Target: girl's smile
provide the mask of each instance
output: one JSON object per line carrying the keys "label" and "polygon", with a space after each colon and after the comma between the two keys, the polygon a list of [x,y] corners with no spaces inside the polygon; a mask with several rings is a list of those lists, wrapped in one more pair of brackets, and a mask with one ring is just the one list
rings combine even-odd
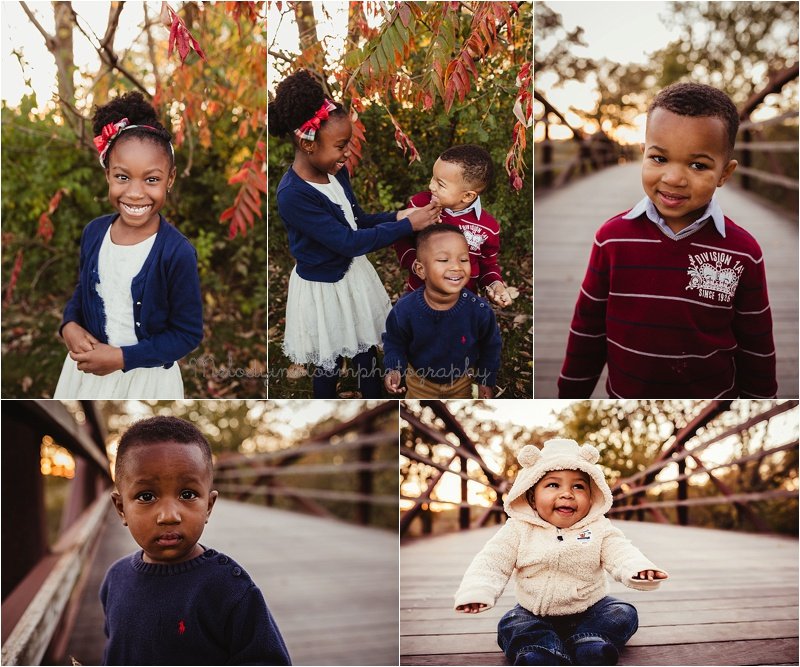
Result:
{"label": "girl's smile", "polygon": [[110,154],[106,176],[109,187],[108,199],[120,215],[115,222],[114,241],[123,245],[139,242],[157,232],[160,221],[160,212],[166,201],[167,193],[175,179],[175,168],[170,166],[170,160],[163,148],[156,143],[136,136],[128,137],[123,136],[114,145]]}
{"label": "girl's smile", "polygon": [[350,141],[352,134],[352,126],[348,117],[340,115],[331,115],[325,123],[318,130],[314,141],[301,140],[301,148],[297,153],[295,163],[295,169],[302,178],[311,182],[328,183],[328,175],[335,175],[346,163],[350,156]]}

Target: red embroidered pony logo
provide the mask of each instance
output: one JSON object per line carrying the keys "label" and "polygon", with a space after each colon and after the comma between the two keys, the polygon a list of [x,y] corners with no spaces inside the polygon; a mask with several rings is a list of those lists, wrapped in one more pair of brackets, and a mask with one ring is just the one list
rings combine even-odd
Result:
{"label": "red embroidered pony logo", "polygon": [[182,635],[185,633],[186,627],[183,620],[180,620],[178,624],[178,630],[180,635]]}

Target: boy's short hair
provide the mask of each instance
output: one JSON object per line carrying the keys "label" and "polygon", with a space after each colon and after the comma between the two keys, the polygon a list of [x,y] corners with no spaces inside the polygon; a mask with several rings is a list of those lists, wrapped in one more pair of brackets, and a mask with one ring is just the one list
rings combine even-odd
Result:
{"label": "boy's short hair", "polygon": [[125,470],[125,462],[129,456],[129,450],[134,447],[142,445],[148,445],[163,442],[175,442],[183,444],[194,444],[200,448],[208,468],[209,473],[213,478],[213,464],[211,448],[207,440],[195,425],[190,422],[176,417],[156,416],[138,421],[124,433],[118,444],[115,465],[115,482],[119,480]]}
{"label": "boy's short hair", "polygon": [[439,156],[442,161],[454,163],[461,167],[463,178],[470,188],[482,192],[488,188],[493,180],[494,172],[493,162],[489,153],[480,146],[472,144],[467,144],[450,147]]}
{"label": "boy's short hair", "polygon": [[713,117],[721,119],[725,125],[728,137],[728,157],[732,156],[739,125],[739,113],[732,101],[725,93],[711,86],[695,83],[675,83],[661,90],[655,98],[648,109],[648,119],[653,110],[661,108],[679,115],[694,117]]}
{"label": "boy's short hair", "polygon": [[427,245],[431,238],[436,235],[443,234],[454,233],[460,236],[466,244],[466,240],[461,229],[453,225],[445,224],[433,224],[418,232],[416,238],[416,243],[417,255],[419,255],[421,249]]}

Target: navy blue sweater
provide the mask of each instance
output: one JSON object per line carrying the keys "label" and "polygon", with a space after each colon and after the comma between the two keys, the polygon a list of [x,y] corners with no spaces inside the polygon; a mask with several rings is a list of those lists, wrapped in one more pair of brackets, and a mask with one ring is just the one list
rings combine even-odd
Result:
{"label": "navy blue sweater", "polygon": [[420,289],[400,298],[389,314],[383,339],[385,369],[404,372],[408,363],[421,375],[440,384],[449,383],[464,375],[471,368],[475,368],[475,380],[481,385],[494,386],[500,363],[501,340],[494,313],[489,303],[467,290],[463,290],[458,301],[451,309],[443,311],[431,308],[424,299],[424,290]]}
{"label": "navy blue sweater", "polygon": [[229,557],[209,548],[197,558],[173,565],[148,564],[143,561],[141,551],[121,559],[109,568],[100,590],[100,596],[105,612],[105,632],[107,638],[103,665],[291,665],[284,642],[258,588],[243,569]]}
{"label": "navy blue sweater", "polygon": [[[132,280],[133,315],[138,344],[122,347],[125,371],[140,367],[169,367],[197,347],[203,337],[202,305],[196,253],[189,241],[161,216],[157,237],[140,272]],[[106,232],[118,215],[114,213],[94,219],[84,228],[81,239],[78,283],[72,296],[65,308],[59,332],[70,321],[76,322],[103,343],[108,343],[105,328],[106,320],[102,300],[96,289],[99,278],[99,253]]]}
{"label": "navy blue sweater", "polygon": [[411,223],[406,219],[397,222],[395,211],[367,215],[359,206],[352,189],[346,167],[341,169],[334,177],[340,182],[351,205],[358,229],[354,230],[349,226],[341,207],[301,178],[290,167],[279,182],[276,195],[279,213],[287,230],[290,252],[297,262],[296,273],[306,280],[331,283],[337,282],[343,278],[354,258],[390,245],[399,239],[413,233]]}

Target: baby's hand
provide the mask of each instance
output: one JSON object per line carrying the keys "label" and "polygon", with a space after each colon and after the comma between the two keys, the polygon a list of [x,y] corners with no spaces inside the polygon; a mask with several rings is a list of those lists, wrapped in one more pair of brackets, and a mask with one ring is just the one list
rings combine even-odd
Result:
{"label": "baby's hand", "polygon": [[407,218],[411,224],[414,232],[418,232],[434,223],[439,222],[441,209],[437,199],[432,199],[430,203],[426,206],[421,208],[408,208],[398,212],[397,219],[400,220]]}
{"label": "baby's hand", "polygon": [[501,281],[495,281],[486,288],[488,296],[492,302],[502,307],[505,307],[512,304],[512,298],[505,284]]}
{"label": "baby's hand", "polygon": [[456,607],[456,610],[463,613],[478,613],[482,611],[487,608],[487,605],[483,603],[467,603]]}
{"label": "baby's hand", "polygon": [[656,570],[646,570],[638,572],[633,578],[635,579],[646,580],[652,581],[656,579],[667,579],[668,575],[662,571]]}
{"label": "baby's hand", "polygon": [[387,372],[384,378],[384,384],[388,392],[392,394],[397,394],[405,392],[405,388],[401,386],[402,378],[401,373],[395,369]]}
{"label": "baby's hand", "polygon": [[69,356],[76,361],[78,370],[100,376],[108,375],[113,372],[124,368],[124,360],[121,348],[101,343],[98,343],[93,350],[78,353],[70,352]]}
{"label": "baby's hand", "polygon": [[74,321],[71,321],[64,325],[61,332],[62,337],[69,352],[74,353],[90,352],[97,345],[101,343],[85,329]]}
{"label": "baby's hand", "polygon": [[494,388],[486,385],[478,384],[478,397],[481,399],[489,399],[493,398],[494,392]]}

